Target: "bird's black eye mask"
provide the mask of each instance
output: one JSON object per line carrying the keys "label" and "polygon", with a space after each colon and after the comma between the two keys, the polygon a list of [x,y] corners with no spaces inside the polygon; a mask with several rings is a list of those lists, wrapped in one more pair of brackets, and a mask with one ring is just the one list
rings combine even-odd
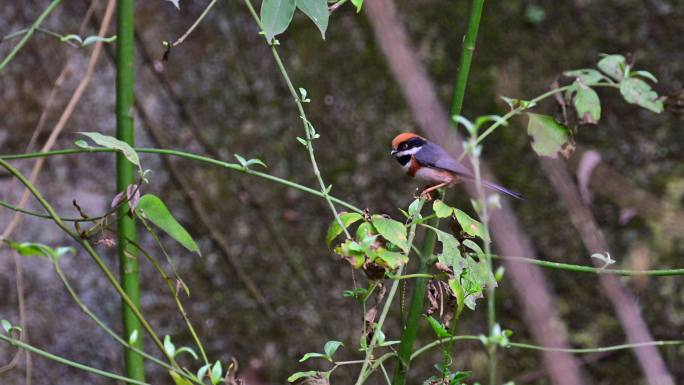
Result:
{"label": "bird's black eye mask", "polygon": [[427,141],[419,137],[414,137],[401,143],[398,149],[400,151],[424,145]]}

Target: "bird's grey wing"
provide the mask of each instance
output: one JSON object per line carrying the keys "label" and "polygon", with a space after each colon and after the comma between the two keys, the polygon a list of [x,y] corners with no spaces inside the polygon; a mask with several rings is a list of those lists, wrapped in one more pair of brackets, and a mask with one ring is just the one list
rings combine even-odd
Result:
{"label": "bird's grey wing", "polygon": [[450,155],[445,150],[431,142],[427,142],[415,155],[415,159],[422,165],[431,166],[446,170],[465,176],[471,177],[474,175],[468,169]]}

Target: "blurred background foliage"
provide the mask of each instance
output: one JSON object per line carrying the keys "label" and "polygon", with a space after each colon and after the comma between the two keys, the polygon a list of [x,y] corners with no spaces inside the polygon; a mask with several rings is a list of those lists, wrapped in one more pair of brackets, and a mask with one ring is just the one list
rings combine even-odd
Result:
{"label": "blurred background foliage", "polygon": [[[208,222],[228,240],[226,250],[263,293],[262,304],[250,295],[187,202],[158,157],[145,155],[142,163],[155,171],[146,190],[160,195],[200,243],[202,259],[168,242],[180,272],[193,292],[187,308],[211,354],[225,362],[234,356],[251,384],[284,383],[288,374],[304,368],[296,362],[304,352],[318,351],[328,338],[357,345],[363,311],[341,292],[352,287],[350,267],[325,246],[325,231],[332,218],[323,201],[255,178],[179,160],[171,160],[191,183],[192,198],[206,208]],[[180,12],[167,1],[141,1],[137,7],[138,52],[137,93],[152,122],[162,130],[171,148],[206,153],[214,151],[230,162],[234,153],[264,160],[270,173],[311,186],[315,183],[307,155],[295,138],[302,135],[301,122],[264,41],[242,2],[219,2],[198,29],[163,62],[163,41],[179,37],[204,8],[205,2],[180,2]],[[676,0],[580,0],[564,1],[487,1],[463,112],[467,117],[507,111],[498,96],[528,98],[544,92],[563,70],[593,66],[600,52],[625,54],[658,77],[657,91],[664,95],[680,93],[684,76],[684,3]],[[375,212],[399,216],[398,208],[407,206],[418,183],[407,179],[389,155],[389,142],[398,132],[416,130],[411,115],[377,45],[366,16],[346,6],[333,13],[325,42],[307,18],[298,12],[289,30],[279,37],[280,50],[296,86],[305,87],[312,101],[305,108],[321,137],[315,144],[320,168],[334,195]],[[657,115],[624,103],[614,90],[600,90],[604,117],[598,126],[582,126],[576,139],[580,148],[598,150],[604,161],[630,180],[679,211],[684,191],[683,122],[672,112]],[[502,184],[523,193],[527,200],[513,203],[524,228],[532,238],[542,259],[589,265],[590,260],[530,148],[522,120],[497,132],[485,141],[484,154]],[[3,154],[23,152],[54,82],[70,55],[74,57],[46,127],[54,124],[87,63],[89,50],[71,47],[38,33],[0,76],[0,144]],[[51,352],[100,367],[121,368],[119,347],[93,326],[68,297],[45,260],[24,259],[24,278],[30,340]],[[469,4],[464,1],[396,1],[420,58],[426,66],[446,107],[450,101]],[[667,236],[666,229],[638,217],[628,218],[612,200],[597,196],[592,208],[621,267],[638,269],[682,266],[683,240]],[[580,347],[621,343],[626,339],[594,276],[546,270],[572,342]],[[62,213],[76,214],[70,202],[75,199],[89,213],[103,212],[114,195],[113,156],[95,154],[50,158],[37,185]],[[684,328],[683,280],[670,278],[624,280],[634,292],[655,339],[681,339]],[[78,131],[114,132],[114,72],[111,58],[103,55],[93,81],[56,148],[72,147]],[[64,267],[88,305],[119,329],[119,300],[84,254],[61,259]],[[171,334],[177,344],[191,344],[161,279],[144,262],[142,306],[162,334]],[[630,351],[583,356],[586,371],[594,384],[640,383],[641,374]],[[523,383],[547,384],[536,352],[505,349],[500,355],[502,378]],[[103,379],[35,358],[33,384],[106,383]],[[505,279],[497,292],[499,323],[513,330],[515,340],[531,340],[517,304]],[[3,35],[29,25],[48,3],[38,1],[25,4],[8,2],[0,10],[0,30]],[[8,249],[0,251],[0,315],[17,320],[14,268]],[[44,28],[74,34],[91,2],[65,2],[47,20]],[[14,238],[58,245],[66,242],[51,223],[26,218]],[[476,343],[458,343],[458,364],[483,380],[488,356]],[[673,376],[683,383],[682,348],[661,349]],[[486,333],[484,311],[462,316],[461,333]],[[1,198],[14,201],[21,191],[6,174],[0,174]],[[416,363],[413,384],[425,378],[440,353]],[[136,118],[139,145],[155,146],[140,118]],[[468,198],[460,187],[448,196],[455,206],[469,207]],[[23,383],[21,370],[1,374],[2,383]],[[14,349],[0,345],[0,364],[10,359]],[[336,375],[343,384],[354,373],[341,368]],[[7,54],[12,44],[0,43],[0,56]],[[548,101],[540,109],[553,114],[556,108]],[[7,223],[12,212],[1,210],[1,223]],[[114,250],[103,251],[115,267]],[[352,357],[349,349],[341,349],[338,358]],[[171,87],[178,97],[170,98],[164,84]],[[424,342],[432,335],[423,324]],[[101,0],[95,14],[101,15],[105,2]],[[32,162],[17,162],[25,172]],[[88,26],[89,34],[95,34],[98,23]],[[195,131],[209,147],[198,143]]]}

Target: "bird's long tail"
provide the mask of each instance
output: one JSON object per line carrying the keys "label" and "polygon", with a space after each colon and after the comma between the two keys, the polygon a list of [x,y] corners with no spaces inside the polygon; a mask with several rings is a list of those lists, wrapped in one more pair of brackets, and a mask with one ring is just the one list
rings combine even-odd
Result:
{"label": "bird's long tail", "polygon": [[[513,197],[517,199],[524,200],[523,195],[517,192],[508,189],[504,187],[494,183],[485,180],[481,180],[481,185],[493,190],[506,194]],[[475,178],[471,177],[467,177],[461,176],[461,179],[470,182],[475,183]]]}
{"label": "bird's long tail", "polygon": [[523,200],[524,199],[522,195],[520,193],[513,191],[501,186],[491,182],[482,179],[481,184],[484,186],[493,190],[498,191],[513,197],[517,199]]}

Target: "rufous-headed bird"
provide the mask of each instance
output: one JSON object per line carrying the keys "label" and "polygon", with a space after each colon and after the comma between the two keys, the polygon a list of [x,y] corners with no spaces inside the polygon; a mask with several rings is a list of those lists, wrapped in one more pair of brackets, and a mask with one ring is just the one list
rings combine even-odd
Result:
{"label": "rufous-headed bird", "polygon": [[[401,133],[393,139],[391,153],[397,160],[409,176],[414,177],[428,181],[432,185],[422,191],[420,195],[429,197],[428,193],[443,187],[449,187],[462,181],[475,182],[475,178],[472,172],[451,156],[448,152],[438,145],[414,133]],[[486,180],[482,180],[481,184],[486,187],[509,195],[518,199],[522,199],[522,195]]]}

